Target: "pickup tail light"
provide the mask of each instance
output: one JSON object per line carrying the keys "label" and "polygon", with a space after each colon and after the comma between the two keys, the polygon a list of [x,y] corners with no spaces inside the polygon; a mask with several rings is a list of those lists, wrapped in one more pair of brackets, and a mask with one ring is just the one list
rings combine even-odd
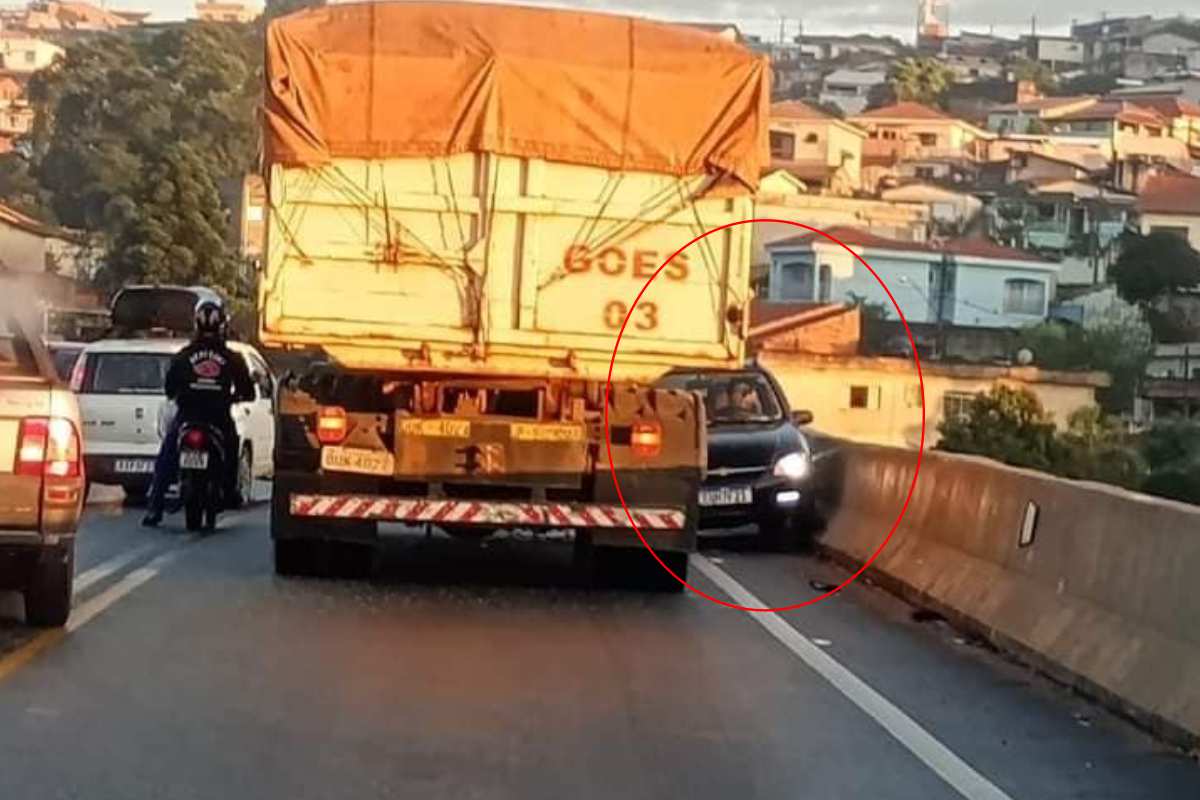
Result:
{"label": "pickup tail light", "polygon": [[54,417],[33,417],[22,420],[19,433],[18,448],[15,470],[17,474],[26,475],[70,478],[82,475],[80,437],[74,425],[69,419]]}
{"label": "pickup tail light", "polygon": [[348,431],[348,421],[345,410],[338,406],[324,406],[319,409],[316,424],[318,441],[325,445],[335,445],[341,442],[346,438]]}
{"label": "pickup tail light", "polygon": [[630,436],[630,443],[634,454],[639,457],[650,458],[660,454],[662,447],[662,429],[658,422],[639,422],[632,425]]}

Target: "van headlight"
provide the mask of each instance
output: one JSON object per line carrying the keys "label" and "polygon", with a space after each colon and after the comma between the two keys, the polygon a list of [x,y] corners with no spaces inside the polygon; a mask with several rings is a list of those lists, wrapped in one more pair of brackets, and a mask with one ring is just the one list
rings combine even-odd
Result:
{"label": "van headlight", "polygon": [[811,463],[809,455],[805,452],[792,452],[782,457],[776,461],[773,472],[776,477],[781,477],[791,481],[800,481],[807,477],[811,470]]}

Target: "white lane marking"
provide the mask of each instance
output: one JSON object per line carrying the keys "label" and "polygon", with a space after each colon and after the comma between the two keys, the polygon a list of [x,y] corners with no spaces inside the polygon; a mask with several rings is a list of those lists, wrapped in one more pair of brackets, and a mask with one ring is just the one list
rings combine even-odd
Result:
{"label": "white lane marking", "polygon": [[[967,800],[1012,800],[1012,798],[980,774],[900,709],[773,612],[745,612],[818,674],[880,725],[895,739]],[[703,556],[693,554],[692,563],[735,602],[743,606],[760,608],[766,605],[727,573]]]}
{"label": "white lane marking", "polygon": [[150,542],[115,556],[95,566],[76,576],[74,580],[74,592],[80,593],[85,591],[96,583],[121,570],[135,561],[144,557],[161,546],[161,542]]}
{"label": "white lane marking", "polygon": [[158,575],[161,570],[182,553],[184,547],[180,546],[157,557],[144,566],[131,572],[118,582],[76,607],[73,611],[65,627],[68,633],[76,631],[123,598]]}

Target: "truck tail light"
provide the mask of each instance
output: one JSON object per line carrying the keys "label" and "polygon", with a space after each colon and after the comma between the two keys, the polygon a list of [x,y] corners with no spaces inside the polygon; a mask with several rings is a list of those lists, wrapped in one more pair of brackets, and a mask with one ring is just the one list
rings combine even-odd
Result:
{"label": "truck tail light", "polygon": [[324,406],[319,409],[317,420],[317,438],[321,444],[337,444],[344,440],[348,432],[348,421],[344,408],[336,406]]}
{"label": "truck tail light", "polygon": [[21,420],[16,468],[17,474],[56,477],[77,477],[81,475],[81,452],[79,435],[73,423],[65,418],[53,417],[34,417]]}
{"label": "truck tail light", "polygon": [[632,425],[630,436],[630,444],[635,455],[646,458],[655,457],[661,452],[662,444],[662,429],[658,422],[639,422]]}

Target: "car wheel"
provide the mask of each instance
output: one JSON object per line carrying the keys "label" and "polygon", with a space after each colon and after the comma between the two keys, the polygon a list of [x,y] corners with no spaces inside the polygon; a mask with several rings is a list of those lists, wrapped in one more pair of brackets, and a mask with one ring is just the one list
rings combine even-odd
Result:
{"label": "car wheel", "polygon": [[813,534],[817,528],[815,510],[810,501],[807,506],[788,515],[771,519],[759,524],[760,534],[768,549],[774,552],[792,552],[809,548],[813,541]]}
{"label": "car wheel", "polygon": [[144,483],[124,483],[120,485],[125,493],[124,504],[131,507],[139,507],[143,505],[147,502],[147,496],[150,486]]}
{"label": "car wheel", "polygon": [[74,542],[68,544],[46,549],[37,560],[24,591],[26,621],[30,625],[40,627],[62,627],[67,621],[71,610],[74,567]]}

